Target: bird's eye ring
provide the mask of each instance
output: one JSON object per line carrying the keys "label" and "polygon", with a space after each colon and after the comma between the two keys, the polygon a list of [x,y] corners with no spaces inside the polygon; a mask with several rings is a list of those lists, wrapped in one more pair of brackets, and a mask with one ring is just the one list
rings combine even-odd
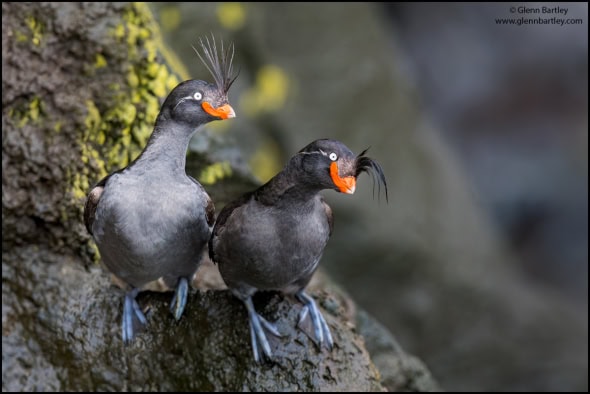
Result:
{"label": "bird's eye ring", "polygon": [[193,97],[194,97],[195,100],[201,100],[203,96],[201,92],[196,92]]}
{"label": "bird's eye ring", "polygon": [[329,156],[330,160],[335,161],[339,158],[338,157],[336,153],[332,152]]}

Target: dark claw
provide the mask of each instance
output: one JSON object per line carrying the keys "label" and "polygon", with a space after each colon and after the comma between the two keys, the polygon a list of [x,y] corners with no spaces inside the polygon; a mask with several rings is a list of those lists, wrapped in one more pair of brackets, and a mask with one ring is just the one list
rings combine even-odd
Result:
{"label": "dark claw", "polygon": [[184,277],[179,279],[179,282],[176,288],[172,301],[170,305],[170,309],[174,316],[176,320],[180,319],[185,308],[187,302],[188,288],[188,280]]}
{"label": "dark claw", "polygon": [[278,337],[282,336],[274,325],[266,320],[255,311],[251,297],[249,297],[243,301],[248,311],[251,341],[254,358],[257,363],[261,363],[260,350],[266,358],[270,360],[272,357],[272,352],[264,328],[272,334]]}
{"label": "dark claw", "polygon": [[330,351],[333,347],[333,339],[328,325],[312,297],[311,297],[302,290],[296,294],[297,298],[305,305],[300,314],[299,324],[301,324],[309,312],[313,328],[313,335],[312,339],[320,349],[324,343]]}
{"label": "dark claw", "polygon": [[135,317],[141,325],[147,324],[147,320],[140,308],[135,298],[139,292],[139,289],[133,289],[125,295],[122,322],[122,336],[124,344],[129,344],[133,340],[135,335],[134,324]]}

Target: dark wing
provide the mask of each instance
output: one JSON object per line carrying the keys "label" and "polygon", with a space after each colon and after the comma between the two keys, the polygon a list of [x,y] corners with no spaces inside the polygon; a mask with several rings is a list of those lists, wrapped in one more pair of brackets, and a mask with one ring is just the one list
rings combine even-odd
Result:
{"label": "dark wing", "polygon": [[321,200],[325,211],[329,226],[329,234],[331,237],[333,230],[333,215],[332,210],[329,205],[325,202],[323,198]]}
{"label": "dark wing", "polygon": [[209,198],[208,197],[208,202],[206,210],[206,219],[209,226],[212,227],[215,223],[215,207],[213,201]]}
{"label": "dark wing", "polygon": [[195,179],[191,176],[187,175],[191,181],[193,181],[203,192],[204,193],[207,200],[206,214],[206,218],[207,222],[210,227],[214,225],[215,221],[215,207],[213,202],[208,194],[201,184]]}
{"label": "dark wing", "polygon": [[216,262],[215,260],[213,244],[213,240],[219,233],[223,228],[228,219],[236,209],[246,204],[251,198],[253,193],[250,192],[243,195],[237,199],[232,201],[225,205],[219,214],[215,223],[215,226],[212,232],[209,242],[209,254],[211,261]]}
{"label": "dark wing", "polygon": [[101,195],[108,180],[112,174],[107,176],[100,181],[94,185],[89,194],[85,203],[84,210],[84,222],[88,232],[93,236],[92,227],[95,219],[95,215]]}

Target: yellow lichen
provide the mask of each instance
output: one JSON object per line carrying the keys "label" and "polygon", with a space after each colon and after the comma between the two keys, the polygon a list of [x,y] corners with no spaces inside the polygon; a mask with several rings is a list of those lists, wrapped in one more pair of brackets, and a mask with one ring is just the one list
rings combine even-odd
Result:
{"label": "yellow lichen", "polygon": [[254,87],[244,92],[240,99],[240,107],[248,116],[255,116],[260,113],[277,111],[284,106],[289,90],[289,79],[286,73],[279,67],[275,65],[265,65],[258,70],[256,79],[256,83]]}
{"label": "yellow lichen", "polygon": [[178,57],[175,53],[169,50],[165,44],[161,41],[161,37],[157,37],[156,40],[158,44],[161,54],[165,60],[166,64],[168,64],[172,70],[174,70],[183,81],[190,79],[190,75],[184,64]]}
{"label": "yellow lichen", "polygon": [[173,90],[179,83],[178,77],[174,74],[170,74],[166,80],[166,89],[169,91]]}
{"label": "yellow lichen", "polygon": [[105,57],[101,54],[96,54],[95,59],[95,68],[102,68],[107,66],[107,62]]}
{"label": "yellow lichen", "polygon": [[139,79],[135,71],[131,68],[127,74],[127,82],[129,87],[131,88],[135,88],[139,86]]}
{"label": "yellow lichen", "polygon": [[93,101],[88,100],[86,101],[87,115],[85,120],[85,124],[88,134],[94,133],[99,126],[101,122],[101,115]]}
{"label": "yellow lichen", "polygon": [[116,38],[120,40],[121,39],[125,36],[125,26],[122,24],[118,24],[112,31],[112,35]]}
{"label": "yellow lichen", "polygon": [[199,182],[205,185],[209,185],[213,184],[219,180],[232,175],[232,171],[231,166],[227,160],[222,162],[214,163],[204,168],[201,172],[198,178]]}
{"label": "yellow lichen", "polygon": [[140,3],[133,3],[123,12],[122,23],[115,26],[110,34],[119,42],[126,45],[129,65],[127,70],[126,85],[122,87],[118,84],[109,85],[110,90],[114,91],[112,103],[99,114],[95,107],[90,107],[88,122],[92,123],[94,118],[100,125],[91,129],[92,138],[87,138],[91,143],[100,145],[107,143],[115,147],[103,154],[106,158],[106,166],[111,171],[125,166],[139,154],[147,141],[160,108],[161,101],[178,83],[178,78],[162,60],[166,58],[157,26],[147,6]]}
{"label": "yellow lichen", "polygon": [[181,15],[180,11],[177,6],[164,6],[160,11],[159,18],[162,29],[167,32],[170,32],[174,30],[180,25],[181,19]]}
{"label": "yellow lichen", "polygon": [[104,131],[101,130],[97,135],[96,140],[97,144],[102,145],[105,143],[106,139],[106,135],[105,135]]}
{"label": "yellow lichen", "polygon": [[27,35],[19,31],[16,31],[14,35],[16,40],[16,41],[20,43],[27,42],[29,38],[28,37]]}
{"label": "yellow lichen", "polygon": [[127,155],[121,152],[121,146],[117,145],[111,149],[106,153],[106,157],[105,161],[107,165],[111,170],[111,171],[115,169],[124,167],[127,163]]}
{"label": "yellow lichen", "polygon": [[43,110],[43,105],[39,97],[34,97],[29,104],[28,111],[30,121],[31,120],[36,123],[38,122],[40,114],[42,114]]}
{"label": "yellow lichen", "polygon": [[132,132],[132,136],[139,146],[145,146],[149,137],[151,133],[151,128],[149,127],[145,124],[141,125],[141,126],[133,128]]}
{"label": "yellow lichen", "polygon": [[153,79],[149,82],[148,87],[156,96],[160,97],[164,97],[167,93],[167,88],[168,70],[165,65],[160,65],[157,70],[155,75]]}
{"label": "yellow lichen", "polygon": [[158,52],[157,43],[153,40],[149,40],[145,42],[144,46],[146,53],[146,59],[148,62],[152,62],[156,59]]}
{"label": "yellow lichen", "polygon": [[94,243],[89,243],[88,246],[90,250],[89,251],[92,257],[93,261],[96,261],[94,262],[98,263],[100,259],[100,253],[96,244]]}
{"label": "yellow lichen", "polygon": [[161,66],[164,66],[157,63],[150,63],[147,67],[145,71],[146,75],[151,78],[155,78],[156,77]]}
{"label": "yellow lichen", "polygon": [[260,90],[260,95],[262,96],[264,103],[269,110],[274,111],[281,108],[284,104],[288,91],[288,78],[285,72],[277,66],[273,65],[266,65],[259,70],[257,76],[257,86]]}
{"label": "yellow lichen", "polygon": [[44,29],[42,24],[32,16],[29,16],[25,18],[25,22],[29,28],[32,34],[31,38],[31,42],[36,46],[40,45],[43,34]]}
{"label": "yellow lichen", "polygon": [[[120,141],[122,145],[123,146],[128,148],[131,142],[131,133],[129,132],[130,130],[131,129],[127,128],[123,130],[127,131],[124,133],[123,134]],[[127,156],[127,158],[124,165],[126,166],[128,163],[129,162],[129,158]]]}
{"label": "yellow lichen", "polygon": [[225,3],[221,3],[217,8],[217,17],[220,24],[225,28],[232,30],[237,30],[244,26],[246,15],[244,8],[242,4],[237,2],[227,2]]}
{"label": "yellow lichen", "polygon": [[135,105],[129,102],[127,102],[123,104],[123,105],[119,110],[119,117],[122,121],[124,124],[128,124],[131,125],[134,121],[135,120],[137,111]]}
{"label": "yellow lichen", "polygon": [[[102,146],[105,140],[105,134],[103,129],[103,121],[100,113],[94,102],[87,100],[86,103],[87,114],[84,122],[86,127],[81,143],[81,161],[86,164],[92,159],[93,167],[98,170],[99,179],[107,175],[104,161],[100,159],[100,155],[93,145]],[[75,195],[78,193],[72,193]]]}
{"label": "yellow lichen", "polygon": [[153,125],[156,119],[160,109],[160,103],[157,98],[153,96],[148,96],[150,97],[145,98],[145,103],[144,112],[142,115],[145,120],[151,125]]}
{"label": "yellow lichen", "polygon": [[89,188],[89,185],[87,177],[83,177],[80,173],[76,173],[73,178],[72,187],[71,191],[74,198],[81,199],[86,197],[86,194]]}
{"label": "yellow lichen", "polygon": [[282,168],[282,163],[281,151],[277,143],[273,140],[269,138],[265,138],[262,142],[256,152],[252,156],[249,161],[250,166],[254,175],[263,183],[268,181],[272,177],[278,173]]}
{"label": "yellow lichen", "polygon": [[39,97],[35,96],[27,103],[16,108],[11,108],[8,113],[9,117],[15,120],[18,128],[22,128],[23,127],[31,122],[38,124],[40,121],[41,116],[44,116],[44,107],[42,102]]}

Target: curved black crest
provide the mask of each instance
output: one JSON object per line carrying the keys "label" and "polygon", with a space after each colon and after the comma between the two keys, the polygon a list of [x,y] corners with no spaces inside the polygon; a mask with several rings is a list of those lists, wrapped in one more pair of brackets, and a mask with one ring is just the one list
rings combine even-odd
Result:
{"label": "curved black crest", "polygon": [[356,172],[355,176],[357,177],[363,172],[370,173],[373,179],[373,194],[376,182],[378,185],[378,195],[380,195],[381,189],[381,185],[383,185],[385,190],[386,201],[388,201],[388,192],[386,180],[381,166],[374,160],[364,155],[368,150],[370,148],[367,148],[358,155],[356,159]]}
{"label": "curved black crest", "polygon": [[193,48],[201,60],[212,75],[219,91],[226,95],[237,76],[233,76],[233,60],[235,49],[233,43],[224,49],[223,41],[221,41],[221,51],[218,52],[214,36],[211,34],[211,42],[208,37],[205,37],[205,42],[201,37],[199,41],[203,52],[203,56],[193,45]]}

